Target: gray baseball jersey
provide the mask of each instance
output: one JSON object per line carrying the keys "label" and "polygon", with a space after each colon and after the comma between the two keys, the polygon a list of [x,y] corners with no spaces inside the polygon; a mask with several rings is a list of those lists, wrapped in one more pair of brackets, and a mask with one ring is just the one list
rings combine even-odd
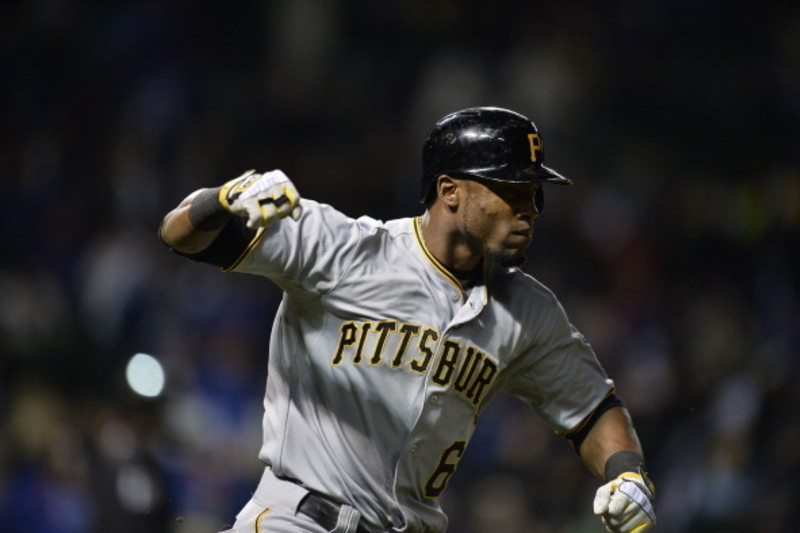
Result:
{"label": "gray baseball jersey", "polygon": [[411,531],[442,531],[448,521],[437,502],[467,445],[481,411],[496,393],[505,391],[528,402],[558,434],[573,431],[614,388],[589,345],[568,320],[556,297],[545,286],[520,270],[487,265],[483,278],[468,292],[425,246],[418,217],[383,222],[364,217],[355,220],[324,204],[304,199],[301,220],[283,219],[259,234],[232,270],[266,276],[285,292],[271,334],[261,457],[280,476],[298,480],[303,486],[355,506],[370,523]]}

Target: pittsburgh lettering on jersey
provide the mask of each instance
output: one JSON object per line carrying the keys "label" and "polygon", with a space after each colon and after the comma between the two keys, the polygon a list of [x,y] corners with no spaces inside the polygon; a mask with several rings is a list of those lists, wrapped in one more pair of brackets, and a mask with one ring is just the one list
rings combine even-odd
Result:
{"label": "pittsburgh lettering on jersey", "polygon": [[483,352],[471,345],[463,346],[458,341],[447,338],[440,341],[440,334],[436,329],[395,321],[373,322],[346,322],[341,325],[339,341],[331,362],[335,367],[346,360],[357,366],[366,361],[371,365],[387,364],[396,369],[406,368],[421,374],[429,373],[431,379],[435,384],[445,387],[450,386],[474,405],[478,406],[487,388],[494,380],[498,371],[497,364]]}

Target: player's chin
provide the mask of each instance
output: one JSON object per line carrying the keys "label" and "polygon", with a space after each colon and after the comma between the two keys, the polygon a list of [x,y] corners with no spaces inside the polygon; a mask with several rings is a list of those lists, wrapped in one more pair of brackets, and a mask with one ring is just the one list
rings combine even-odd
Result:
{"label": "player's chin", "polygon": [[506,268],[517,267],[524,265],[527,259],[525,248],[519,248],[515,249],[507,249],[492,251],[488,254],[489,261]]}

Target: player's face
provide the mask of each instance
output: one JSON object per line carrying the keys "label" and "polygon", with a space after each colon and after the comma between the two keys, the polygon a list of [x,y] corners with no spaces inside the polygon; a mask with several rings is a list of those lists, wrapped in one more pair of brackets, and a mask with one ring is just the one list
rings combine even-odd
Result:
{"label": "player's face", "polygon": [[484,180],[461,180],[466,188],[466,200],[462,214],[462,226],[464,234],[473,253],[484,256],[505,266],[521,266],[525,260],[525,253],[531,241],[534,229],[534,222],[540,215],[535,203],[535,194],[541,184],[518,184],[495,182]]}

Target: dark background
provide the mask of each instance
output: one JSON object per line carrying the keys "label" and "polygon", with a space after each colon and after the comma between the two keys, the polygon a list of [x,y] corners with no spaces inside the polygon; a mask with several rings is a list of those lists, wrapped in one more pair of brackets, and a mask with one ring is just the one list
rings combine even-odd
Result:
{"label": "dark background", "polygon": [[[0,280],[0,530],[10,533],[215,532],[231,521],[258,480],[261,402],[269,328],[280,294],[264,280],[221,273],[173,256],[155,238],[161,216],[194,188],[218,185],[249,168],[285,170],[303,195],[332,204],[347,214],[385,219],[418,214],[420,147],[428,130],[443,114],[472,105],[507,106],[533,118],[542,132],[548,164],[576,181],[574,188],[550,187],[526,269],[558,293],[575,325],[588,336],[636,420],[658,490],[659,532],[785,532],[800,523],[800,414],[798,269],[800,214],[800,6],[793,2],[621,0],[540,2],[451,0],[391,2],[307,0],[202,2],[30,0],[0,6],[0,223],[3,229]],[[453,532],[600,532],[590,508],[596,484],[567,445],[518,401],[502,399],[491,406],[443,500]],[[152,353],[167,369],[167,389],[155,400],[137,397],[125,383],[125,365],[136,352]]]}

